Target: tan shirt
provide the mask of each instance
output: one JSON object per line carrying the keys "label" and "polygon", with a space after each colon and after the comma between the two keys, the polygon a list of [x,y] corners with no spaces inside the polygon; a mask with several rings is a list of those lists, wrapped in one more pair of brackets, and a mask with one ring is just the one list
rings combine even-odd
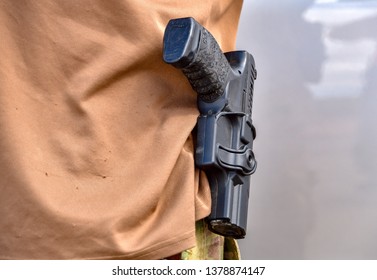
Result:
{"label": "tan shirt", "polygon": [[210,192],[205,176],[194,168],[192,131],[197,119],[196,95],[181,72],[162,61],[162,39],[166,23],[172,18],[192,16],[211,32],[225,51],[233,50],[242,0],[181,1],[153,0],[51,0],[31,1],[0,0],[0,259],[157,259],[172,255],[195,245],[195,221],[208,215],[210,210]]}

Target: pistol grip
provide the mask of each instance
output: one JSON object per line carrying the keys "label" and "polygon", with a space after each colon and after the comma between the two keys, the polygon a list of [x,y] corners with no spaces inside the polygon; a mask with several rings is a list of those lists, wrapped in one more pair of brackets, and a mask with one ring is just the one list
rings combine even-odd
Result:
{"label": "pistol grip", "polygon": [[252,150],[255,131],[251,120],[254,82],[256,76],[255,63],[252,55],[245,51],[234,51],[223,54],[219,46],[213,37],[208,31],[192,18],[172,19],[166,27],[163,44],[163,58],[165,62],[181,70],[189,81],[192,87],[198,93],[198,108],[200,112],[197,124],[197,139],[195,155],[195,165],[205,171],[211,188],[211,213],[207,218],[209,229],[214,232],[221,235],[236,238],[242,238],[246,235],[248,205],[250,184],[250,175],[255,172],[256,162]]}
{"label": "pistol grip", "polygon": [[192,18],[182,18],[170,20],[165,31],[163,43],[163,58],[165,62],[172,65],[177,68],[180,68],[189,81],[192,87],[197,93],[199,98],[204,101],[210,103],[216,101],[224,92],[226,87],[232,70],[227,60],[213,36],[208,31]]}

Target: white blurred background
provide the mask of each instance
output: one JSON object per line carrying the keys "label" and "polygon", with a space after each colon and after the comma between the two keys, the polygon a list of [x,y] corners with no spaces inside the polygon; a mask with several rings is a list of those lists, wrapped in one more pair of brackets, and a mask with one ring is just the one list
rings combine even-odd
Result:
{"label": "white blurred background", "polygon": [[258,131],[254,149],[259,167],[252,180],[247,238],[239,242],[243,259],[377,259],[377,125],[376,121],[377,101],[377,1],[283,0],[245,0],[238,35],[238,49],[246,49],[255,57],[258,73],[254,95],[253,121]]}

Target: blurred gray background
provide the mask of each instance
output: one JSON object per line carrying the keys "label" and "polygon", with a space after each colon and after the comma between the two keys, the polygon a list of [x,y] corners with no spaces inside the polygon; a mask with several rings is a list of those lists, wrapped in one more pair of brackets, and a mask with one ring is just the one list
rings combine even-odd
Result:
{"label": "blurred gray background", "polygon": [[377,1],[283,0],[245,0],[238,35],[238,49],[246,49],[254,55],[258,72],[254,95],[253,121],[257,129],[257,137],[254,148],[258,163],[258,169],[252,179],[247,239],[239,241],[243,259],[377,259],[377,129],[376,120],[377,100]]}

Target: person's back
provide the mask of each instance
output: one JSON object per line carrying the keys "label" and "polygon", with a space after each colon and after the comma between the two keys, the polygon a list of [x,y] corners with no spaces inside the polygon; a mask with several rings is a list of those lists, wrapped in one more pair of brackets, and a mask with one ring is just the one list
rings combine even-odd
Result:
{"label": "person's back", "polygon": [[171,18],[191,16],[206,27],[215,37],[224,51],[233,50],[242,1],[130,1],[22,1],[0,0],[0,193],[0,259],[159,259],[178,253],[195,245],[195,222],[207,216],[210,210],[210,191],[205,175],[195,168],[193,154],[193,138],[191,134],[197,120],[196,95],[182,73],[162,61],[162,39],[165,26]]}

